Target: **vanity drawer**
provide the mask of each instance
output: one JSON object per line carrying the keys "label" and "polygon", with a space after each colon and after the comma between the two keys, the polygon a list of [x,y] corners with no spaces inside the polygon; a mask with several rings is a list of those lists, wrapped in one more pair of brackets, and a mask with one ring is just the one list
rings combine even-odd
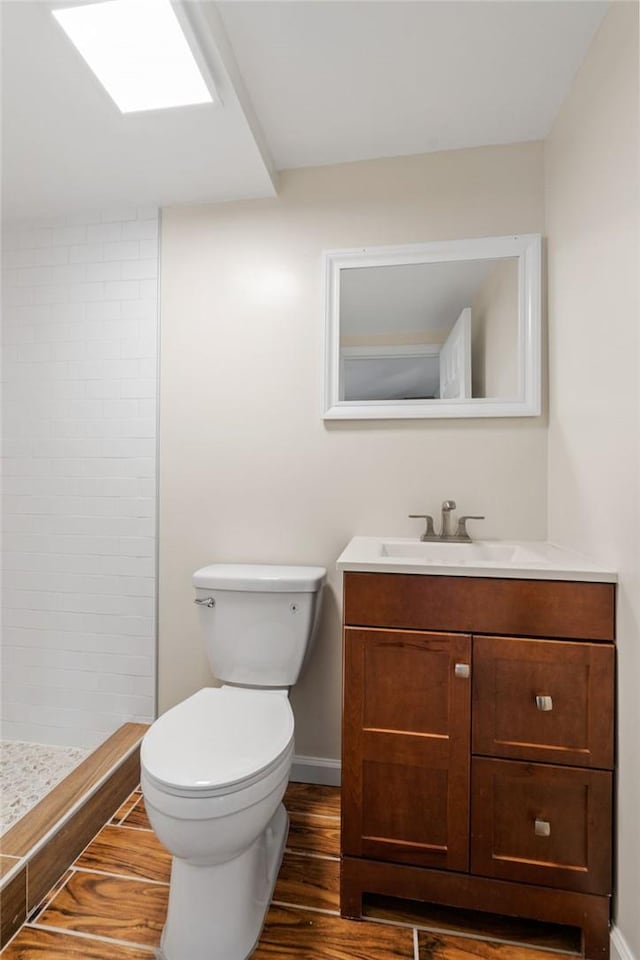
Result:
{"label": "vanity drawer", "polygon": [[473,753],[481,755],[611,769],[613,765],[614,646],[604,644],[485,636],[473,638]]}
{"label": "vanity drawer", "polygon": [[608,772],[474,757],[472,764],[472,813],[471,872],[484,876],[586,892],[605,894],[611,890],[611,839],[612,774]]}
{"label": "vanity drawer", "polygon": [[595,641],[614,641],[615,584],[565,581],[436,576],[409,574],[348,572],[344,576],[344,621],[346,625],[434,630],[541,637],[574,638]]}

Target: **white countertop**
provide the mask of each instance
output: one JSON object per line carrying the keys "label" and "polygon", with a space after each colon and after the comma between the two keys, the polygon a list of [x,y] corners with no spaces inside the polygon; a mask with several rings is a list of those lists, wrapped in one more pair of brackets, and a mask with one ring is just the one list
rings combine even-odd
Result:
{"label": "white countertop", "polygon": [[609,582],[617,582],[617,572],[581,555],[545,541],[503,541],[477,540],[470,543],[426,542],[407,538],[356,536],[351,540],[337,560],[337,569],[343,571],[402,573],[428,575]]}

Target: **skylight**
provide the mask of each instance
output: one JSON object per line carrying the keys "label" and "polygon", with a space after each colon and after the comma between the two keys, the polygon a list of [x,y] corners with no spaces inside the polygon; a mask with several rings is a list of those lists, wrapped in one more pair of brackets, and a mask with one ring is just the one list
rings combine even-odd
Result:
{"label": "skylight", "polygon": [[127,113],[207,103],[213,100],[169,0],[107,0],[53,11],[54,16],[121,111]]}

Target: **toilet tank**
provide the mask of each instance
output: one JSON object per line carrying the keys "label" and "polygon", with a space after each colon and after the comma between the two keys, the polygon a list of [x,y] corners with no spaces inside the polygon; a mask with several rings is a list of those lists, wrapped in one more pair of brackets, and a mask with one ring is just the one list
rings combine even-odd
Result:
{"label": "toilet tank", "polygon": [[210,666],[216,677],[223,682],[252,687],[287,687],[295,684],[311,645],[318,618],[322,590],[327,571],[322,567],[236,564],[214,564],[199,569],[193,576],[199,618]]}

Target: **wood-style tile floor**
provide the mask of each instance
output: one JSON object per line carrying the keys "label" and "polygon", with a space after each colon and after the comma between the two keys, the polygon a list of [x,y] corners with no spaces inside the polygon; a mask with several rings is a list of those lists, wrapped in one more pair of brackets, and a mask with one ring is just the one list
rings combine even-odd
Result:
{"label": "wood-style tile floor", "polygon": [[[290,784],[285,800],[290,816],[290,830],[283,864],[254,960],[480,960],[558,960],[558,952],[577,952],[578,943],[570,930],[546,925],[527,923],[380,898],[368,901],[365,922],[346,921],[339,917],[339,831],[340,801],[338,788]],[[28,922],[2,952],[2,960],[150,960],[159,943],[167,906],[170,857],[151,831],[140,792],[134,792],[29,917]]]}

